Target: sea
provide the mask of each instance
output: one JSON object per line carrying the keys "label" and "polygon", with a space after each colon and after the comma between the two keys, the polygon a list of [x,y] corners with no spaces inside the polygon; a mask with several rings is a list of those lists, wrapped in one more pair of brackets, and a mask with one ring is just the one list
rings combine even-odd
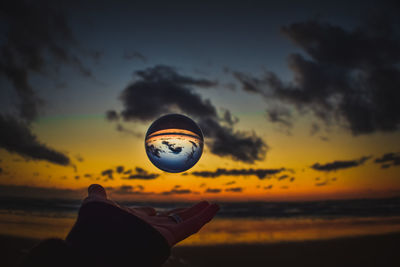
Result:
{"label": "sea", "polygon": [[[384,199],[367,199],[291,202],[225,202],[219,203],[221,208],[217,216],[198,233],[181,242],[179,245],[184,246],[218,245],[229,244],[244,244],[291,242],[340,238],[345,237],[387,234],[400,232],[400,198],[388,198]],[[63,199],[46,199],[11,197],[0,197],[0,235],[7,235],[41,239],[53,237],[65,238],[75,221],[81,202],[77,200]],[[175,202],[120,202],[119,204],[127,206],[153,206],[156,210],[163,211],[193,205],[193,203]]]}

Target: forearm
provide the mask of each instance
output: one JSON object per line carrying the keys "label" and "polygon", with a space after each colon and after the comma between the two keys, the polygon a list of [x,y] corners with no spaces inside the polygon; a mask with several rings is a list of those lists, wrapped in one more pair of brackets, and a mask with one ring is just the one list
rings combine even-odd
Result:
{"label": "forearm", "polygon": [[22,263],[22,267],[39,266],[96,266],[100,267],[105,266],[111,266],[116,267],[128,266],[159,267],[168,259],[170,252],[170,248],[164,237],[151,226],[139,218],[127,212],[109,204],[100,202],[93,202],[85,204],[81,207],[77,221],[68,235],[65,241],[60,239],[51,239],[43,241],[39,245],[32,249]]}

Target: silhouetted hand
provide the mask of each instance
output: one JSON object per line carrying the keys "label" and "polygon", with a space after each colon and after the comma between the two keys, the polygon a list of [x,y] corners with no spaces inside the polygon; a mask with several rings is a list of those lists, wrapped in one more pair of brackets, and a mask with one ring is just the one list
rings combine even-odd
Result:
{"label": "silhouetted hand", "polygon": [[207,223],[212,219],[219,210],[219,206],[216,204],[211,204],[206,201],[200,202],[191,207],[173,210],[161,213],[157,213],[155,209],[151,207],[140,207],[130,208],[121,206],[107,198],[106,190],[100,185],[96,184],[92,184],[88,189],[88,197],[84,200],[82,205],[92,202],[104,202],[119,208],[136,216],[146,222],[158,231],[167,241],[171,247],[177,243],[196,233]]}
{"label": "silhouetted hand", "polygon": [[21,266],[28,267],[40,266],[45,267],[56,266],[65,267],[76,266],[117,267],[134,266],[161,267],[170,255],[172,246],[200,230],[203,226],[213,218],[219,209],[218,205],[202,201],[191,207],[182,209],[177,209],[162,213],[157,213],[155,209],[150,207],[141,207],[133,208],[123,207],[108,199],[105,189],[101,185],[93,184],[88,189],[88,196],[83,202],[74,225],[65,240],[59,239],[49,239],[45,240],[32,249],[22,262]]}

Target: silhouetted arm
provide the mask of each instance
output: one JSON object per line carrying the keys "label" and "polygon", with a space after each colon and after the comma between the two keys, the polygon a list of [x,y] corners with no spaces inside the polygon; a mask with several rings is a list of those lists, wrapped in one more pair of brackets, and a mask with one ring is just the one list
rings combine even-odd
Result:
{"label": "silhouetted arm", "polygon": [[[54,247],[45,243],[32,250],[23,266],[38,266],[28,264],[47,256],[44,247],[54,249],[48,257],[49,260],[54,255],[59,255],[55,265],[48,265],[38,264],[42,266],[67,266],[72,261],[74,266],[147,266],[151,267],[161,266],[168,258],[170,254],[170,248],[177,243],[198,231],[214,217],[219,208],[217,204],[210,204],[204,201],[186,209],[178,209],[160,214],[150,207],[129,208],[120,206],[107,198],[106,192],[101,185],[91,185],[88,189],[88,196],[84,201],[79,211],[78,218],[76,222],[65,241],[59,240],[59,251],[53,243]],[[182,220],[178,222],[169,216],[173,212]]]}

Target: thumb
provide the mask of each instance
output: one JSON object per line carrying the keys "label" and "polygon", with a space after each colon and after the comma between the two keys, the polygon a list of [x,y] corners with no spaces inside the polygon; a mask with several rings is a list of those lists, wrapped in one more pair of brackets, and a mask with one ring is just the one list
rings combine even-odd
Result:
{"label": "thumb", "polygon": [[88,197],[90,197],[102,199],[107,199],[107,195],[105,190],[101,185],[97,184],[93,184],[88,187]]}

